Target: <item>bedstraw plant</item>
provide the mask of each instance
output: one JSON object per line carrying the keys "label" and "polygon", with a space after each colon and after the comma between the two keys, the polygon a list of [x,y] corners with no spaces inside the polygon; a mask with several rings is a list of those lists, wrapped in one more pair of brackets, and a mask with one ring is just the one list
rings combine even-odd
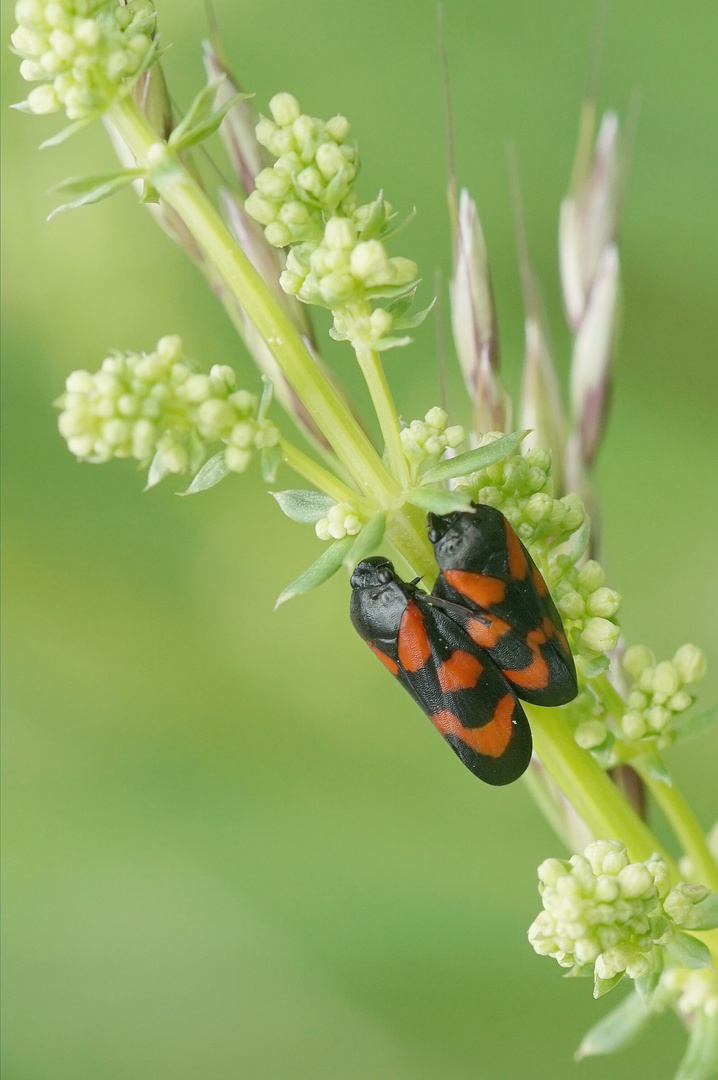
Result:
{"label": "bedstraw plant", "polygon": [[[405,348],[432,305],[418,305],[419,269],[394,238],[412,220],[395,209],[383,191],[360,194],[358,150],[346,117],[315,118],[290,93],[277,93],[259,117],[212,44],[203,46],[207,80],[183,117],[172,108],[162,69],[157,19],[150,0],[18,0],[12,46],[33,89],[17,108],[33,114],[64,113],[69,123],[44,145],[57,144],[97,118],[104,124],[120,162],[111,173],[67,180],[56,188],[65,200],[53,213],[86,206],[132,185],[147,210],[187,253],[218,295],[261,372],[264,387],[239,388],[232,368],[189,360],[177,335],[166,336],[142,354],[114,351],[91,370],[72,372],[58,401],[60,433],[77,460],[94,463],[132,457],[147,474],[147,489],[171,475],[186,477],[185,494],[197,493],[258,464],[270,486],[287,467],[300,479],[293,488],[271,491],[284,514],[313,528],[323,548],[315,562],[284,589],[278,604],[307,591],[383,547],[430,587],[437,571],[426,533],[425,516],[487,503],[506,515],[548,581],[575,656],[580,686],[578,698],[562,708],[527,709],[536,752],[525,781],[571,856],[542,861],[538,871],[542,909],[528,932],[536,953],[553,957],[568,975],[590,977],[597,998],[627,980],[629,994],[585,1036],[577,1055],[605,1054],[621,1048],[662,1011],[673,1009],[688,1027],[688,1049],[676,1075],[682,1080],[706,1080],[718,1071],[718,854],[715,831],[707,838],[671,777],[663,754],[674,742],[703,733],[718,721],[717,709],[695,710],[693,688],[706,669],[700,648],[682,643],[671,659],[657,660],[645,645],[621,641],[620,596],[607,579],[592,528],[593,470],[606,422],[620,295],[618,229],[625,163],[616,115],[608,112],[597,125],[593,100],[584,104],[574,172],[560,212],[559,245],[563,300],[573,343],[566,413],[521,226],[519,246],[526,312],[524,370],[518,430],[511,430],[512,405],[500,379],[497,327],[486,246],[475,203],[450,177],[449,203],[453,248],[451,320],[456,351],[472,407],[474,430],[465,430],[429,401],[424,418],[401,421],[385,373],[395,349]],[[368,388],[384,445],[374,446],[336,377],[323,362],[310,318],[312,306],[331,312],[331,335],[352,349]],[[624,791],[636,773],[665,814],[684,853],[679,864],[665,851]],[[233,173],[232,185],[208,192],[196,163],[196,150],[218,132]],[[293,425],[309,450],[302,449],[290,434]]]}

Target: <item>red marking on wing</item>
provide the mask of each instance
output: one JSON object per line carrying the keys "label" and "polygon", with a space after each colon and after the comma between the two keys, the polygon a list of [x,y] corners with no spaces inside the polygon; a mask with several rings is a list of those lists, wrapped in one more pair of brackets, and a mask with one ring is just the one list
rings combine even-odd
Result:
{"label": "red marking on wing", "polygon": [[546,595],[548,591],[546,583],[543,577],[535,565],[532,569],[532,579],[538,595],[542,597]]}
{"label": "red marking on wing", "polygon": [[475,656],[463,650],[455,650],[448,659],[441,664],[437,670],[437,674],[441,688],[444,693],[458,691],[464,689],[471,689],[475,687],[483,671],[483,666]]}
{"label": "red marking on wing", "polygon": [[497,616],[487,613],[485,621],[478,619],[472,619],[467,622],[466,631],[469,637],[482,648],[489,649],[495,647],[501,637],[511,631],[512,626]]}
{"label": "red marking on wing", "polygon": [[526,635],[526,643],[532,653],[532,661],[523,668],[518,670],[504,670],[505,677],[522,688],[533,690],[546,688],[549,683],[549,668],[539,649],[539,645],[545,643],[547,639],[547,635],[543,628],[537,628]]}
{"label": "red marking on wing", "polygon": [[431,648],[422,614],[418,606],[410,600],[402,617],[398,638],[398,654],[400,663],[406,672],[415,672],[420,670],[431,655]]}
{"label": "red marking on wing", "polygon": [[370,642],[367,643],[372,651],[394,676],[398,675],[398,666],[394,660],[393,660]]}
{"label": "red marking on wing", "polygon": [[445,736],[452,735],[460,739],[467,745],[481,755],[496,758],[501,757],[510,743],[513,732],[512,720],[515,702],[512,694],[508,693],[497,702],[492,720],[483,726],[475,728],[465,728],[454,714],[448,710],[442,710],[432,715],[431,719],[440,732]]}
{"label": "red marking on wing", "polygon": [[519,540],[507,519],[504,520],[507,544],[509,574],[513,580],[524,580],[528,571],[528,564]]}
{"label": "red marking on wing", "polygon": [[443,572],[445,578],[452,587],[482,608],[488,608],[495,604],[499,603],[505,598],[506,590],[506,583],[500,579],[475,573],[457,570],[448,570]]}

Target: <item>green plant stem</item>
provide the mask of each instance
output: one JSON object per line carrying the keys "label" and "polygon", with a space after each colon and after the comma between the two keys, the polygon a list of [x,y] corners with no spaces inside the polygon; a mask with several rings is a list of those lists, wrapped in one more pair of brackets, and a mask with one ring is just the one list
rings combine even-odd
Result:
{"label": "green plant stem", "polygon": [[348,502],[356,505],[362,512],[368,516],[372,513],[372,506],[360,495],[311,458],[288,440],[282,437],[280,443],[286,464],[315,487],[327,494],[338,502]]}
{"label": "green plant stem", "polygon": [[622,794],[588,752],[578,746],[558,709],[523,706],[530,718],[536,753],[549,774],[597,839],[620,839],[625,845],[632,861],[643,861],[658,852],[665,860],[672,874],[678,880],[678,867],[648,827],[639,817]]}
{"label": "green plant stem", "polygon": [[[636,770],[667,819],[684,852],[693,861],[698,879],[714,891],[718,891],[718,867],[708,847],[705,835],[691,808],[675,784],[662,780],[651,774],[639,756],[626,759]],[[625,704],[606,676],[602,675],[593,682],[615,720],[619,721],[625,710]]]}
{"label": "green plant stem", "polygon": [[147,169],[152,183],[166,203],[177,213],[198,244],[206,258],[248,314],[289,382],[302,400],[327,439],[366,495],[389,505],[398,497],[398,484],[385,467],[375,449],[334,387],[314,361],[288,316],[239,247],[208,198],[175,155],[168,151],[158,160],[153,159],[154,147],[163,145],[132,99],[124,97],[109,111],[109,118],[141,167]]}
{"label": "green plant stem", "polygon": [[696,880],[718,893],[718,867],[708,847],[704,833],[692,810],[676,786],[657,778],[642,766],[641,759],[636,759],[634,766],[663,812],[681,845],[683,850],[690,858],[694,866]]}
{"label": "green plant stem", "polygon": [[[379,422],[391,471],[398,481],[403,490],[407,490],[410,484],[410,470],[401,444],[399,419],[379,355],[367,345],[358,342],[353,344],[357,359],[371,397]],[[365,302],[352,305],[346,311],[352,321],[369,317],[371,313],[370,305]]]}
{"label": "green plant stem", "polygon": [[427,537],[425,515],[415,507],[406,503],[401,509],[388,518],[386,534],[387,538],[402,556],[415,576],[422,578],[430,588],[438,571],[432,548]]}

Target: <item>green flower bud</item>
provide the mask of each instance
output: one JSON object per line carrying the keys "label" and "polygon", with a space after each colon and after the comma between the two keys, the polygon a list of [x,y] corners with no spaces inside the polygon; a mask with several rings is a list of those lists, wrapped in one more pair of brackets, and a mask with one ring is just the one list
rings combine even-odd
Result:
{"label": "green flower bud", "polygon": [[241,474],[247,469],[252,457],[251,451],[242,449],[233,445],[229,445],[224,452],[224,459],[226,464],[230,471]]}
{"label": "green flower bud", "polygon": [[653,686],[654,692],[665,696],[666,698],[673,695],[679,690],[681,683],[679,672],[671,662],[667,661],[662,661],[656,665],[653,677]]}
{"label": "green flower bud", "polygon": [[326,121],[325,130],[330,137],[338,143],[344,143],[348,137],[350,132],[350,125],[348,120],[343,116],[339,114]]}
{"label": "green flower bud", "polygon": [[605,587],[601,587],[587,597],[586,605],[589,615],[607,618],[612,617],[620,607],[621,599],[618,593],[611,589]]}
{"label": "green flower bud", "polygon": [[694,906],[706,898],[709,894],[709,890],[704,885],[680,882],[670,891],[663,902],[664,913],[680,927],[690,930],[695,929],[699,921],[699,916],[695,914]]}
{"label": "green flower bud", "polygon": [[534,523],[538,523],[548,518],[553,508],[553,500],[550,495],[540,492],[531,496],[526,505],[524,512],[527,518]]}
{"label": "green flower bud", "polygon": [[[326,223],[324,237],[324,245],[330,249],[347,250],[354,248],[353,257],[356,251],[356,231],[351,221],[347,218],[333,217]],[[361,248],[365,245],[357,245]],[[354,266],[351,270],[354,274]]]}
{"label": "green flower bud", "polygon": [[652,653],[645,646],[637,645],[628,649],[624,655],[622,663],[625,670],[635,679],[639,679],[643,671],[654,664],[654,658]]}
{"label": "green flower bud", "polygon": [[274,95],[269,103],[270,111],[275,122],[281,126],[286,127],[292,124],[299,118],[301,111],[298,101],[290,94],[285,92]]}
{"label": "green flower bud", "polygon": [[585,602],[582,596],[574,590],[570,590],[563,595],[557,602],[558,609],[562,615],[569,619],[579,619],[583,616],[585,609]]}
{"label": "green flower bud", "polygon": [[575,740],[580,747],[587,750],[593,749],[601,745],[606,739],[608,733],[605,723],[599,720],[588,720],[578,725],[574,733]]}
{"label": "green flower bud", "polygon": [[647,728],[646,722],[640,711],[634,711],[633,710],[624,714],[621,720],[621,729],[626,738],[630,740],[636,740],[641,738],[645,735]]}
{"label": "green flower bud", "polygon": [[645,715],[648,724],[653,731],[659,732],[663,730],[669,722],[671,718],[671,712],[663,706],[659,705],[653,705],[646,710]]}
{"label": "green flower bud", "polygon": [[352,508],[345,503],[338,503],[331,507],[326,517],[317,522],[315,529],[316,534],[321,540],[341,539],[348,535],[357,535],[361,530],[363,522]]}
{"label": "green flower bud", "polygon": [[620,628],[604,618],[593,617],[588,620],[580,638],[580,642],[583,647],[591,652],[599,654],[611,651],[618,643],[620,636]]}
{"label": "green flower bud", "polygon": [[707,666],[705,655],[701,649],[691,644],[685,644],[679,648],[673,658],[673,664],[677,670],[684,684],[692,684],[703,678],[706,672]]}
{"label": "green flower bud", "polygon": [[598,562],[589,559],[579,571],[578,576],[578,581],[580,589],[587,593],[592,593],[605,585],[606,577],[605,572]]}
{"label": "green flower bud", "polygon": [[447,424],[448,416],[445,410],[437,406],[432,408],[426,413],[425,420],[428,425],[434,428],[438,431],[443,432]]}
{"label": "green flower bud", "polygon": [[670,698],[667,702],[667,706],[672,712],[677,713],[683,712],[691,706],[694,700],[691,695],[684,691],[679,691]]}

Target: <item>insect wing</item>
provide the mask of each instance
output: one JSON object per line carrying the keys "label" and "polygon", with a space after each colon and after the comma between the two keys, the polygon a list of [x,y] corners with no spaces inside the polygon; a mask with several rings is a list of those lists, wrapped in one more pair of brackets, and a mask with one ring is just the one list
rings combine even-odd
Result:
{"label": "insect wing", "polygon": [[409,600],[400,627],[397,643],[400,679],[460,759],[475,776],[492,785],[503,785],[518,779],[529,765],[532,751],[532,739],[527,719],[509,684],[487,654],[472,642],[457,623],[417,592]]}
{"label": "insect wing", "polygon": [[[534,704],[549,706],[564,704],[574,698],[578,690],[574,663],[560,617],[541,574],[506,518],[493,508],[481,506],[477,508],[481,515],[480,525],[469,513],[452,515],[463,532],[463,546],[453,554],[449,549],[452,536],[443,537],[436,544],[437,556],[442,569],[433,588],[434,595],[466,609],[466,615],[452,610],[452,615],[476,644],[488,651],[518,696]],[[476,544],[470,544],[473,529],[477,531]]]}

